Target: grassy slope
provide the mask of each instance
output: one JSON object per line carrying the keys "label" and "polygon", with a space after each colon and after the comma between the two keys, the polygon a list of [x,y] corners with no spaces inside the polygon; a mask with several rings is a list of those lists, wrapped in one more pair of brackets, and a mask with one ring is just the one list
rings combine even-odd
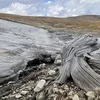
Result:
{"label": "grassy slope", "polygon": [[100,30],[100,16],[96,15],[87,15],[75,17],[63,18],[49,17],[45,17],[29,16],[23,16],[8,14],[2,14],[1,12],[0,17],[2,19],[4,19],[13,21],[22,23],[32,25],[32,26],[43,27],[47,29],[51,28],[54,27],[52,28],[63,29],[83,29],[96,30]]}

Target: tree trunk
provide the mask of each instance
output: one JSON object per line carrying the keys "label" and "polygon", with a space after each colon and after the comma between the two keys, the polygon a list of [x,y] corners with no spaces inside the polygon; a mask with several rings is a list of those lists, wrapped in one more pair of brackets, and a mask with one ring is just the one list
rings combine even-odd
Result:
{"label": "tree trunk", "polygon": [[81,88],[87,91],[90,90],[94,90],[96,88],[100,87],[100,72],[99,74],[100,68],[100,57],[99,59],[100,55],[97,59],[93,53],[91,52],[98,50],[100,46],[98,42],[98,39],[95,37],[88,35],[82,35],[84,36],[80,36],[76,38],[71,41],[66,45],[63,48],[61,56],[62,60],[62,65],[60,69],[60,74],[57,79],[57,82],[60,83],[64,83],[67,79],[67,78],[71,76],[75,83]]}

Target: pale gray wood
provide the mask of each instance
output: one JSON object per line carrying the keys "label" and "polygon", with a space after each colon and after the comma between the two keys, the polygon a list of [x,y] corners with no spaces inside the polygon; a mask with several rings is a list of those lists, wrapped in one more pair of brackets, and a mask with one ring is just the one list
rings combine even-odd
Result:
{"label": "pale gray wood", "polygon": [[[81,88],[87,91],[89,90],[93,90],[98,87],[100,87],[100,77],[99,73],[96,73],[98,72],[94,70],[96,70],[100,71],[100,62],[99,58],[95,58],[91,53],[96,50],[99,49],[100,45],[99,43],[98,45],[98,39],[95,37],[88,35],[82,35],[84,36],[80,36],[74,39],[64,46],[62,52],[61,56],[62,60],[62,65],[59,71],[60,71],[60,73],[57,79],[57,82],[60,83],[64,83],[67,79],[67,78],[71,76],[76,84]],[[85,60],[88,58],[88,61]],[[87,54],[89,53],[90,55]]]}

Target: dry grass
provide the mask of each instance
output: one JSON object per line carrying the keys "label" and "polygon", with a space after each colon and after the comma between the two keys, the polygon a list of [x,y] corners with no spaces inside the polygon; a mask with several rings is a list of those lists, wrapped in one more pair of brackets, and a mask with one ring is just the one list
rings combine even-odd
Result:
{"label": "dry grass", "polygon": [[87,15],[75,17],[63,18],[49,17],[45,17],[29,16],[22,16],[9,14],[5,14],[1,13],[0,16],[1,19],[5,19],[8,20],[22,23],[30,25],[39,27],[48,28],[48,29],[52,27],[54,28],[61,29],[83,29],[96,30],[100,30],[100,16],[96,15]]}

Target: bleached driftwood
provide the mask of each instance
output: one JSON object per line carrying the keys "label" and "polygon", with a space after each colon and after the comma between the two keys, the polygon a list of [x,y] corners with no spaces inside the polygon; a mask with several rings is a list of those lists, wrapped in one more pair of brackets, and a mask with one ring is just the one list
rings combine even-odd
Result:
{"label": "bleached driftwood", "polygon": [[99,58],[95,58],[95,56],[93,55],[91,55],[93,51],[97,50],[100,46],[98,42],[98,39],[95,37],[88,35],[82,35],[84,36],[80,36],[76,38],[71,41],[66,45],[63,48],[61,57],[62,59],[62,65],[60,70],[60,74],[57,79],[57,82],[60,83],[64,83],[67,79],[67,78],[71,76],[75,83],[81,88],[87,91],[90,90],[94,90],[96,88],[100,87],[100,76],[98,72],[96,71],[100,71],[100,62]]}

